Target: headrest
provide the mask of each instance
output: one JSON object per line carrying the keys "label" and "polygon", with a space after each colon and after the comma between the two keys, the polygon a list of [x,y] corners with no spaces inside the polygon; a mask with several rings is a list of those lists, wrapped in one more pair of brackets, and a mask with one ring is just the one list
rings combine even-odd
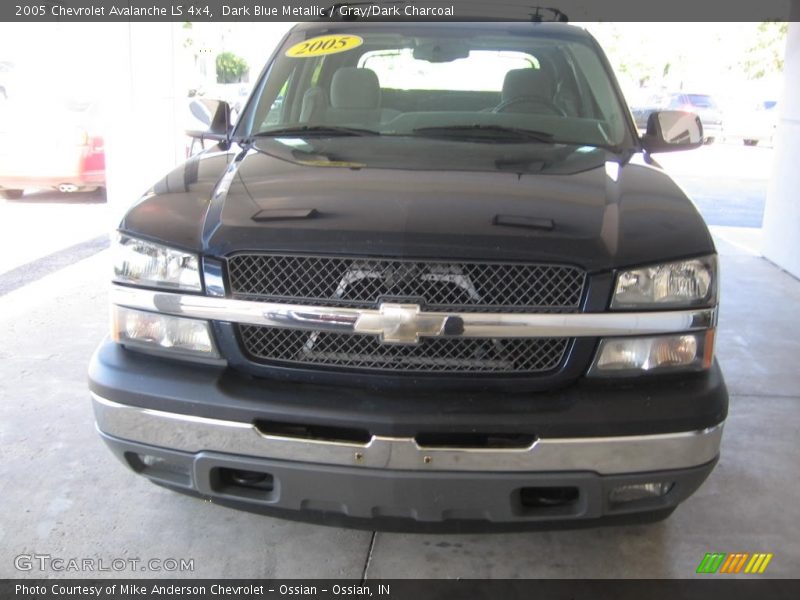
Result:
{"label": "headrest", "polygon": [[505,102],[511,99],[527,96],[552,97],[552,81],[549,75],[543,69],[525,68],[520,69],[514,69],[507,72],[504,79],[501,99]]}
{"label": "headrest", "polygon": [[331,85],[331,104],[334,108],[355,109],[369,109],[378,108],[380,104],[380,89],[377,75],[371,69],[347,67],[337,70],[334,74]]}

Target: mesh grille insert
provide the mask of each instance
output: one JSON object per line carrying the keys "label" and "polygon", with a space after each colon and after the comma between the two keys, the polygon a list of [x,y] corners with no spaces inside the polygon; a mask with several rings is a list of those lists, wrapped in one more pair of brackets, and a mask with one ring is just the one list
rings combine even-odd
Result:
{"label": "mesh grille insert", "polygon": [[286,363],[311,365],[345,369],[389,371],[453,373],[542,373],[555,370],[560,364],[567,350],[569,338],[517,338],[495,339],[451,338],[422,338],[418,345],[382,344],[377,336],[344,334],[248,325],[240,325],[239,329],[244,349],[253,361],[265,363]]}
{"label": "mesh grille insert", "polygon": [[542,312],[578,312],[585,281],[585,271],[575,267],[559,265],[474,262],[446,262],[256,254],[239,254],[227,258],[230,288],[234,297],[242,299],[352,307],[375,307],[380,301],[397,299],[418,304],[430,310],[490,311],[494,310]]}

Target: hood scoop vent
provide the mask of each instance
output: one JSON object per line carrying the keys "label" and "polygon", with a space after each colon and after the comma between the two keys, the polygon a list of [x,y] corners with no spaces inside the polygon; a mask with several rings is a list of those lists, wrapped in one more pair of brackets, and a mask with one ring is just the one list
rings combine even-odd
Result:
{"label": "hood scoop vent", "polygon": [[251,220],[258,222],[299,219],[308,219],[315,218],[318,214],[317,209],[302,209],[304,208],[292,209],[283,208],[281,209],[263,209],[252,215]]}
{"label": "hood scoop vent", "polygon": [[493,219],[493,225],[500,226],[518,227],[534,229],[545,231],[553,231],[556,225],[552,219],[513,215],[496,215]]}

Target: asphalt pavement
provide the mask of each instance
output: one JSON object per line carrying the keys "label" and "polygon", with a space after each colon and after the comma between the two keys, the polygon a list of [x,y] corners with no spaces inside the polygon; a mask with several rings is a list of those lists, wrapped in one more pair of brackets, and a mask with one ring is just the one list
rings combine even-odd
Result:
{"label": "asphalt pavement", "polygon": [[[0,199],[0,275],[17,269],[41,271],[45,267],[41,260],[47,257],[54,257],[65,249],[85,243],[101,236],[107,236],[113,225],[110,220],[109,211],[104,192],[63,194],[56,191],[29,191],[19,200]],[[0,280],[0,295],[4,287]]]}

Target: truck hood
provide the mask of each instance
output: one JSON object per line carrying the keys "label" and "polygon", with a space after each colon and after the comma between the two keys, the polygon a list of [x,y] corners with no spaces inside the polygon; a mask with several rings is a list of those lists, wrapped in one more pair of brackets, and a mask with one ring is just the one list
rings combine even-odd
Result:
{"label": "truck hood", "polygon": [[593,272],[715,252],[705,223],[681,189],[661,169],[644,163],[640,156],[622,163],[617,155],[598,148],[559,145],[503,144],[464,144],[433,140],[417,146],[413,154],[400,143],[391,152],[386,145],[397,141],[341,137],[332,148],[302,140],[266,140],[249,147],[205,153],[188,161],[161,181],[125,216],[120,229],[168,244],[216,256],[242,251],[488,260],[512,260],[574,264]]}

